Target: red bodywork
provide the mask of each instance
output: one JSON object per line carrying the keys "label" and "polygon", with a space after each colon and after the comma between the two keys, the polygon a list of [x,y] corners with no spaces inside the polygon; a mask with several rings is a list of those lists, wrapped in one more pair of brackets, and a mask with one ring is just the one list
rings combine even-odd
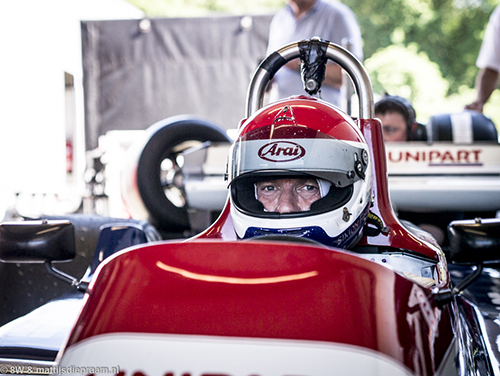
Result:
{"label": "red bodywork", "polygon": [[[128,249],[104,261],[91,284],[86,304],[68,343],[68,348],[94,336],[115,333],[148,333],[321,341],[353,345],[383,353],[418,374],[432,374],[439,367],[452,340],[452,326],[448,309],[441,310],[436,307],[430,289],[420,286],[390,269],[359,257],[350,252],[300,243],[274,243],[259,241],[238,241],[232,226],[228,203],[218,220],[202,234],[187,241],[174,241]],[[360,128],[371,150],[374,169],[373,191],[375,200],[371,211],[380,217],[388,231],[373,237],[363,237],[359,245],[388,246],[413,251],[438,262],[438,287],[448,287],[445,257],[439,248],[407,231],[398,221],[390,205],[387,183],[386,157],[380,122],[376,120],[360,120]]]}
{"label": "red bodywork", "polygon": [[94,336],[115,333],[150,333],[323,341],[355,345],[384,353],[412,369],[427,368],[425,372],[431,373],[437,368],[452,338],[448,313],[433,307],[428,299],[429,292],[387,268],[344,252],[301,244],[286,243],[282,246],[272,246],[267,242],[225,242],[222,250],[220,242],[203,240],[183,243],[173,242],[136,248],[111,259],[104,264],[91,288],[88,300],[70,340],[69,346]]}

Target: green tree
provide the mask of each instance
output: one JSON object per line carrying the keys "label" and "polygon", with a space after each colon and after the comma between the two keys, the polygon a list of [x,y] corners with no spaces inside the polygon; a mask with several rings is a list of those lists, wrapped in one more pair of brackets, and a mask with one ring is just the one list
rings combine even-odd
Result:
{"label": "green tree", "polygon": [[284,4],[284,0],[255,0],[251,1],[241,0],[126,0],[145,12],[149,17],[189,17],[204,16],[215,13],[244,14],[269,13],[273,13]]}
{"label": "green tree", "polygon": [[448,94],[457,93],[461,85],[473,86],[477,70],[475,63],[489,17],[494,8],[500,2],[496,0],[374,0],[369,2],[362,0],[343,0],[357,15],[364,41],[365,58],[371,57],[374,53],[395,43],[418,46],[418,50],[426,53],[432,61],[438,64],[443,76],[449,83]]}
{"label": "green tree", "polygon": [[401,96],[411,101],[417,111],[419,121],[426,122],[431,115],[448,110],[448,106],[443,103],[448,87],[448,83],[442,76],[437,64],[430,61],[429,57],[423,52],[418,52],[416,45],[405,46],[401,45],[392,45],[373,54],[369,59],[365,60],[365,66],[370,76],[376,97],[381,96],[385,93]]}

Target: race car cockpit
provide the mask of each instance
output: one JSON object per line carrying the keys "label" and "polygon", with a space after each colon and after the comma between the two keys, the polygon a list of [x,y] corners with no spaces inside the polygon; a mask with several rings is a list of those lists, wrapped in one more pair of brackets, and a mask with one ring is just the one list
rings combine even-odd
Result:
{"label": "race car cockpit", "polygon": [[[360,256],[424,280],[424,284],[447,284],[447,277],[443,271],[444,253],[431,235],[415,227],[403,225],[396,217],[389,199],[385,145],[380,121],[373,118],[373,100],[369,78],[359,62],[336,52],[330,45],[327,52],[356,78],[354,82],[359,99],[359,118],[353,118],[334,106],[312,96],[320,90],[321,72],[318,77],[310,72],[303,79],[311,94],[293,97],[263,106],[263,94],[267,83],[275,70],[279,69],[286,61],[305,54],[299,43],[298,48],[279,51],[279,57],[270,55],[256,72],[248,92],[246,119],[242,120],[237,137],[230,150],[227,171],[229,198],[220,216],[214,224],[194,238],[199,239],[208,238],[266,240],[279,238],[291,241],[310,239],[325,245],[353,251]],[[282,211],[266,208],[259,199],[259,182],[275,179],[299,179],[314,179],[318,184],[310,184],[309,189],[320,191],[320,182],[324,180],[328,189],[306,210]],[[266,184],[263,189],[276,190],[274,184]],[[306,48],[317,52],[312,41]],[[303,61],[308,61],[308,57],[301,56]]]}

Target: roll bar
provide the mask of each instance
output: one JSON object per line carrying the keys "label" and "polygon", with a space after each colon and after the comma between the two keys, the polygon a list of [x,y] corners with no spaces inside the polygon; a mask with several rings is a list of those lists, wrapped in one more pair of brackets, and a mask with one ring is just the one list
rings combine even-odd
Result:
{"label": "roll bar", "polygon": [[288,62],[296,58],[300,57],[299,43],[322,43],[327,47],[326,52],[326,57],[341,66],[347,73],[354,85],[359,101],[359,117],[362,119],[372,119],[374,112],[374,103],[371,82],[365,69],[359,60],[351,53],[342,47],[327,41],[322,41],[318,38],[313,38],[306,41],[291,43],[274,52],[265,59],[261,63],[255,72],[250,83],[247,94],[247,99],[246,118],[249,117],[263,106],[263,101],[266,87],[277,71]]}

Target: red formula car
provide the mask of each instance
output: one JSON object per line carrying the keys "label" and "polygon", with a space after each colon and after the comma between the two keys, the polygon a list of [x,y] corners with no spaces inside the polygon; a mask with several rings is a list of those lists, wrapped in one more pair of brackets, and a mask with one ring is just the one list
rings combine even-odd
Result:
{"label": "red formula car", "polygon": [[[75,285],[82,293],[73,307],[74,319],[54,362],[17,357],[22,346],[11,344],[11,356],[3,355],[4,365],[31,366],[30,371],[53,367],[53,373],[143,375],[480,375],[499,374],[498,362],[478,306],[460,295],[482,273],[483,263],[499,261],[500,221],[492,219],[453,222],[449,227],[450,247],[447,256],[429,234],[408,223],[401,223],[395,216],[389,199],[385,150],[380,122],[373,118],[373,101],[370,81],[362,65],[350,53],[333,44],[315,39],[286,46],[268,57],[257,69],[249,88],[247,113],[228,157],[227,180],[229,195],[221,215],[208,229],[189,239],[154,241],[140,225],[113,224],[102,230],[95,258],[85,279],[73,278],[54,268],[54,262],[70,259],[74,254],[74,235],[69,221],[10,223],[0,225],[0,257],[5,262],[45,262],[50,273]],[[354,119],[329,104],[311,96],[298,96],[263,106],[264,91],[273,74],[289,60],[300,57],[305,66],[312,61],[324,65],[329,58],[343,67],[352,78],[359,98],[359,118]],[[268,206],[262,196],[286,189],[277,183],[301,181],[300,194],[318,196],[304,207],[286,210]],[[321,69],[304,76],[307,88],[314,94],[321,85]],[[451,263],[476,265],[476,269],[465,268],[459,283],[450,280]],[[11,373],[12,368],[2,368],[2,373]]]}

